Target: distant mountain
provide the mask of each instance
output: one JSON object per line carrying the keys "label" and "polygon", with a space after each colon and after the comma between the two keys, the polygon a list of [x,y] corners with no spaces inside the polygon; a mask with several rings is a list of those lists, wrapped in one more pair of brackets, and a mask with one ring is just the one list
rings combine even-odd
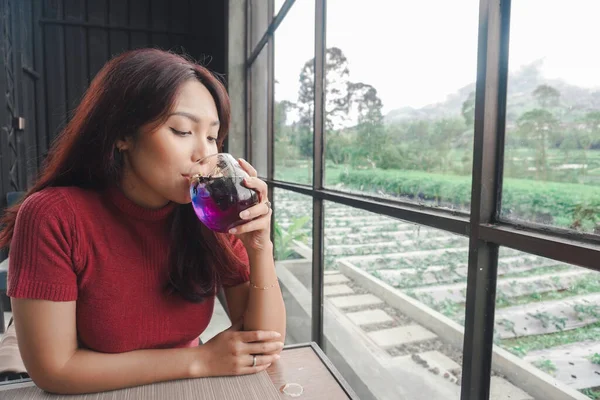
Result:
{"label": "distant mountain", "polygon": [[[560,114],[562,119],[574,118],[589,111],[600,110],[600,88],[592,89],[582,88],[557,79],[552,80],[544,79],[540,72],[542,61],[540,60],[524,67],[515,73],[509,76],[507,106],[507,122],[512,125],[523,113],[539,106],[532,93],[541,84],[549,85],[560,92],[560,104],[556,112]],[[444,102],[428,105],[418,109],[407,107],[392,110],[383,118],[388,125],[408,120],[422,119],[461,118],[462,105],[471,92],[475,91],[475,82],[460,88],[457,92],[450,94]]]}

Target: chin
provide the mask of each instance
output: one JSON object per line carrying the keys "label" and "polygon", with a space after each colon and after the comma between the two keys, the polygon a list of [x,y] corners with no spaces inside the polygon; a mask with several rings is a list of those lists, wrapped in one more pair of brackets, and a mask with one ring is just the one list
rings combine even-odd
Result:
{"label": "chin", "polygon": [[189,195],[185,196],[181,196],[173,197],[169,199],[170,201],[181,205],[190,204],[192,201]]}

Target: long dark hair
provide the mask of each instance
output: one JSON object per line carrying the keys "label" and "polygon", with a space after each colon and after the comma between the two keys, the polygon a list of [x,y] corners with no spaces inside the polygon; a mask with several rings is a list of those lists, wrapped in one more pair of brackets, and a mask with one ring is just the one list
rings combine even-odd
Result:
{"label": "long dark hair", "polygon": [[[174,105],[176,96],[183,83],[196,78],[209,90],[216,104],[220,123],[217,142],[220,151],[228,131],[230,119],[230,103],[224,85],[207,69],[184,56],[156,49],[140,49],[123,53],[108,61],[93,80],[69,122],[53,143],[38,180],[28,191],[23,199],[47,187],[64,186],[75,186],[102,190],[121,181],[123,164],[116,149],[117,140],[138,134],[143,126],[157,126],[165,122]],[[234,253],[230,236],[211,231],[198,221],[191,204],[177,206],[173,212],[170,254],[171,268],[169,281],[166,285],[167,290],[178,293],[188,301],[198,302],[214,294],[221,282],[236,274],[242,262]],[[0,249],[10,246],[20,202],[6,211],[1,222],[4,228],[0,233]]]}

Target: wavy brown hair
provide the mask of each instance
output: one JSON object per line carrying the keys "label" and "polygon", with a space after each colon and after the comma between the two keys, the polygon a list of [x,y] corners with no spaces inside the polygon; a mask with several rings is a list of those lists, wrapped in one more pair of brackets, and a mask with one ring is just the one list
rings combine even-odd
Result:
{"label": "wavy brown hair", "polygon": [[[27,192],[21,202],[6,210],[1,223],[4,228],[0,233],[0,248],[9,248],[14,230],[17,213],[23,200],[29,196],[48,187],[71,186],[101,190],[119,183],[123,172],[123,164],[116,149],[117,140],[139,135],[142,127],[155,127],[165,122],[174,105],[177,94],[184,83],[196,79],[208,89],[216,103],[220,124],[217,141],[218,149],[222,150],[230,121],[230,103],[225,87],[217,77],[207,69],[184,56],[156,49],[141,49],[123,53],[108,61],[94,78],[69,122],[53,143],[37,181]],[[172,215],[170,258],[171,262],[170,280],[166,285],[167,291],[179,293],[186,300],[198,302],[214,294],[221,282],[235,275],[243,262],[234,254],[229,236],[211,231],[198,221],[191,204],[178,205]]]}

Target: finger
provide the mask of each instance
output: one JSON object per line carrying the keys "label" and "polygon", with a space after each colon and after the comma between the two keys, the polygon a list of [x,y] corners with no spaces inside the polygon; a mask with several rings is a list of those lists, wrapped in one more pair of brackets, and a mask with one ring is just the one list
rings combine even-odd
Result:
{"label": "finger", "polygon": [[249,343],[263,341],[268,341],[282,337],[280,333],[275,331],[265,331],[257,330],[255,331],[244,331],[239,333],[239,337],[242,342]]}
{"label": "finger", "polygon": [[238,235],[241,234],[256,231],[270,229],[270,218],[273,210],[269,209],[268,213],[261,216],[253,220],[238,226],[229,230],[229,233]]}
{"label": "finger", "polygon": [[268,188],[267,184],[261,179],[257,177],[248,177],[244,179],[244,185],[248,188],[254,189],[257,191],[264,192],[266,193]]}
{"label": "finger", "polygon": [[276,352],[283,349],[284,343],[282,342],[261,342],[263,343],[257,342],[259,343],[249,343],[245,345],[244,351],[246,351],[250,354],[260,354],[262,355],[271,353]]}
{"label": "finger", "polygon": [[266,183],[259,178],[255,177],[244,178],[244,186],[255,191],[259,194],[259,201],[262,202],[268,200],[268,187]]}
{"label": "finger", "polygon": [[275,362],[280,359],[280,355],[279,354],[275,355],[256,356],[256,366],[252,367],[252,361],[253,363],[252,357],[249,357],[248,367],[242,368],[241,373],[244,374],[250,374],[259,372],[266,369],[270,366]]}
{"label": "finger", "polygon": [[262,215],[266,215],[269,212],[270,208],[266,203],[260,203],[248,209],[243,211],[239,214],[240,218],[244,219],[245,220],[251,220],[258,217]]}
{"label": "finger", "polygon": [[252,165],[242,158],[240,158],[239,161],[240,164],[245,171],[252,177],[257,177],[257,172],[255,168]]}
{"label": "finger", "polygon": [[267,365],[262,365],[254,367],[247,367],[242,369],[239,374],[242,375],[246,375],[258,373],[268,369],[271,365],[272,364],[265,364]]}
{"label": "finger", "polygon": [[[261,366],[269,364],[271,364],[276,361],[281,357],[278,353],[277,355],[273,354],[274,355],[256,355],[256,366]],[[253,367],[253,356],[249,354],[248,358],[249,360],[247,364],[249,367]]]}

